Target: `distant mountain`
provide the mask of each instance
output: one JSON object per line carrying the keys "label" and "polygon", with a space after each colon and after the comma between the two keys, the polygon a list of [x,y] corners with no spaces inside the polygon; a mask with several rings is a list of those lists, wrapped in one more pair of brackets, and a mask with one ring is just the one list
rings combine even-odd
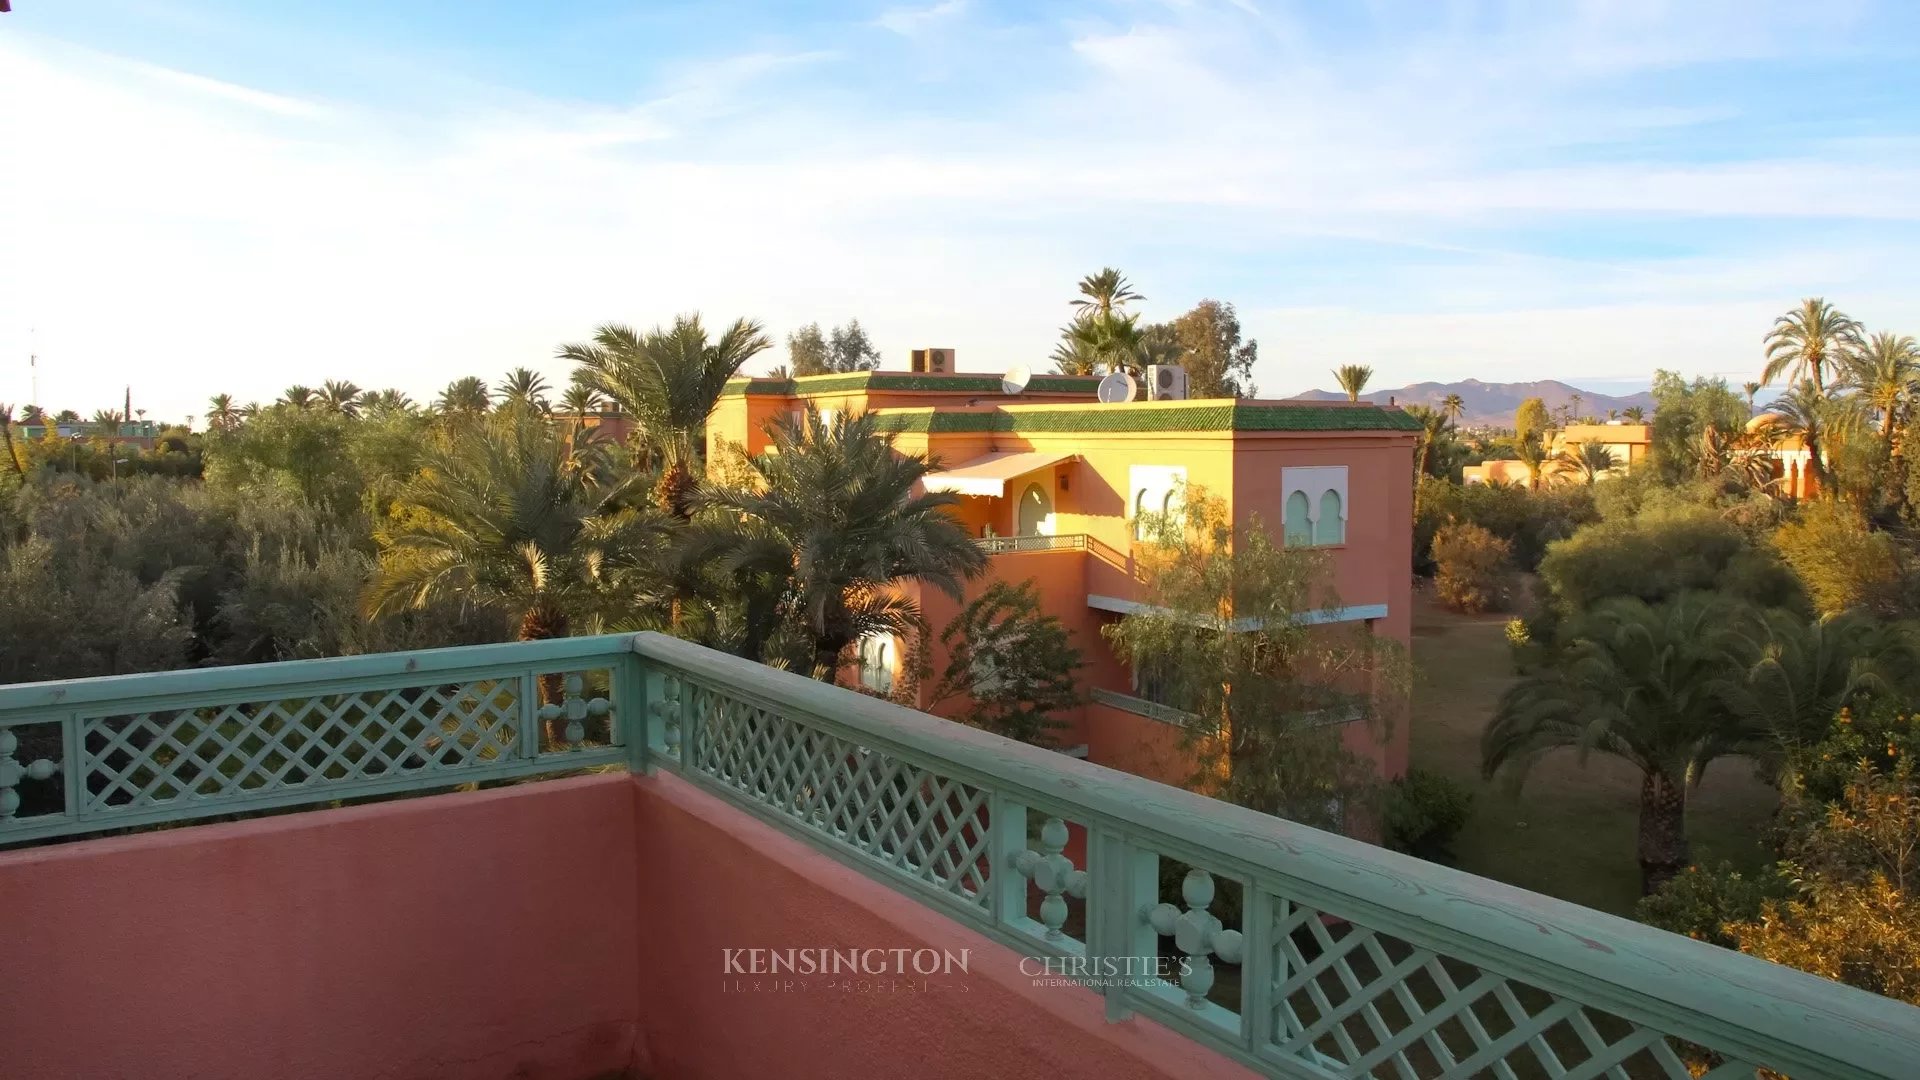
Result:
{"label": "distant mountain", "polygon": [[[1581,389],[1556,380],[1507,383],[1491,383],[1470,379],[1452,383],[1424,382],[1396,389],[1369,390],[1362,398],[1384,405],[1390,399],[1401,406],[1418,404],[1438,408],[1449,394],[1459,394],[1465,409],[1458,422],[1462,426],[1511,426],[1515,411],[1526,398],[1541,397],[1550,411],[1563,404],[1576,409],[1576,413],[1606,419],[1609,410],[1622,411],[1637,405],[1650,417],[1655,407],[1651,393],[1614,396]],[[1297,396],[1307,400],[1344,400],[1344,392],[1312,390]]]}

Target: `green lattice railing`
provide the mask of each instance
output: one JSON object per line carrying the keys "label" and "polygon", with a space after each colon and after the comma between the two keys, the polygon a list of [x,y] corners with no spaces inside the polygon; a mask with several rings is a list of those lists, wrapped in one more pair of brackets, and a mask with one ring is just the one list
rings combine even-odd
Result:
{"label": "green lattice railing", "polygon": [[433,788],[628,761],[621,730],[620,695],[639,685],[630,637],[608,636],[19,685],[0,687],[0,844],[50,837]]}
{"label": "green lattice railing", "polygon": [[1144,1014],[1269,1075],[1295,1077],[1680,1078],[1694,1065],[1721,1079],[1769,1070],[1801,1077],[1909,1077],[1920,1058],[1920,1009],[1588,910],[1054,754],[658,635],[645,634],[0,687],[0,843],[615,763],[676,774],[921,902],[1040,961],[1033,971],[1086,983],[1105,996],[1110,1017]]}

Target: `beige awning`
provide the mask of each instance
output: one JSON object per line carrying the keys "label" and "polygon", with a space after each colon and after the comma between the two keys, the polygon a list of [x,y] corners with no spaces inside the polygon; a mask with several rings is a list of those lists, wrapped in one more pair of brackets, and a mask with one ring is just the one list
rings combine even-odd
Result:
{"label": "beige awning", "polygon": [[1007,482],[1012,479],[1051,466],[1075,456],[1071,451],[1050,452],[1028,451],[991,453],[966,462],[954,468],[928,474],[923,481],[926,490],[977,496],[1004,497]]}

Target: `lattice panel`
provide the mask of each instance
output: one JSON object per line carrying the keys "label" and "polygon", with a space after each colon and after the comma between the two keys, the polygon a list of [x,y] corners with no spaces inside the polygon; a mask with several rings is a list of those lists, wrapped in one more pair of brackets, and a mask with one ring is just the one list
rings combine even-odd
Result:
{"label": "lattice panel", "polygon": [[312,786],[478,767],[521,754],[520,679],[509,678],[430,686],[379,690],[84,718],[82,729],[83,807],[91,812],[161,806],[177,800],[260,794]]}
{"label": "lattice panel", "polygon": [[987,791],[863,746],[685,679],[679,686],[688,766],[878,862],[897,868],[938,890],[985,908],[989,902],[987,886],[993,870],[988,864]]}
{"label": "lattice panel", "polygon": [[[1664,1034],[1393,937],[1329,917],[1307,906],[1275,898],[1273,1039],[1279,1052],[1317,1064],[1328,1076],[1421,1079],[1489,1076],[1502,1080],[1608,1078],[1612,1080],[1687,1080],[1694,1075],[1681,1055],[1690,1050]],[[1728,1062],[1706,1074],[1717,1079],[1755,1076],[1752,1065]]]}

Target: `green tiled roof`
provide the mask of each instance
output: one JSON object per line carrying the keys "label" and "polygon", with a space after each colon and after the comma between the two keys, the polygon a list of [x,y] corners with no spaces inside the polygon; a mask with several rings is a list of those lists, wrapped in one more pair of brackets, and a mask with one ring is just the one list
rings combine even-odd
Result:
{"label": "green tiled roof", "polygon": [[1360,406],[1316,406],[1219,402],[1167,408],[1130,408],[1120,405],[1093,406],[1085,409],[1009,412],[943,412],[939,411],[883,412],[876,419],[883,430],[925,433],[964,432],[1017,433],[1076,432],[1099,433],[1169,431],[1416,431],[1421,427],[1416,419],[1397,409]]}
{"label": "green tiled roof", "polygon": [[[761,395],[792,396],[798,394],[841,392],[863,389],[968,393],[1001,393],[1001,377],[994,375],[929,375],[913,372],[874,371],[802,377],[798,379],[738,378],[728,382],[720,396]],[[1028,392],[1070,393],[1094,393],[1100,381],[1099,377],[1043,375],[1032,378],[1027,388]]]}

